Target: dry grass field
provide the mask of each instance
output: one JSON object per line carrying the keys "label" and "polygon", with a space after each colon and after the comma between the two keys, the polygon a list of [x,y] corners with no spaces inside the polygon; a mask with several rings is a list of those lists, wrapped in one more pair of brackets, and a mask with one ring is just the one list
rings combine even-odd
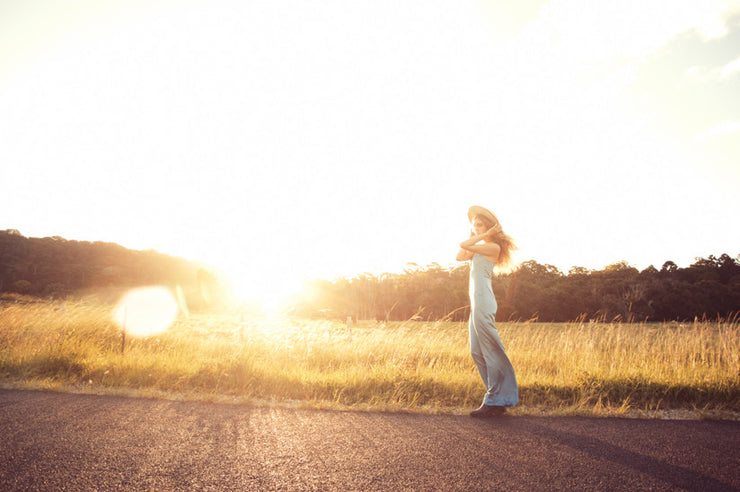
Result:
{"label": "dry grass field", "polygon": [[[152,337],[127,337],[123,352],[121,330],[112,320],[112,306],[91,302],[14,302],[6,298],[0,305],[0,384],[6,386],[224,401],[307,405],[318,407],[461,413],[479,404],[484,389],[468,351],[466,323],[361,321],[349,327],[345,322],[273,317],[244,318],[236,314],[180,314],[166,332]],[[690,323],[630,324],[606,323],[499,323],[499,330],[518,377],[521,402],[513,414],[657,415],[662,410],[689,410],[708,415],[737,414],[740,410],[740,322],[716,320]]]}

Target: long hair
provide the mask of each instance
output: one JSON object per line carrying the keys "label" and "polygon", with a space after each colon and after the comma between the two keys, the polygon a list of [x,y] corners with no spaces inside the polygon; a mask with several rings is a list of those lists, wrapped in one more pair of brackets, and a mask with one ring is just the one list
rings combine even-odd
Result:
{"label": "long hair", "polygon": [[[490,239],[500,246],[500,252],[495,266],[497,271],[502,272],[511,271],[515,269],[512,258],[512,251],[518,249],[511,237],[502,230]],[[496,222],[492,222],[490,217],[482,215],[474,215],[472,219],[479,218],[489,229],[497,224],[500,224],[497,217],[492,214]]]}

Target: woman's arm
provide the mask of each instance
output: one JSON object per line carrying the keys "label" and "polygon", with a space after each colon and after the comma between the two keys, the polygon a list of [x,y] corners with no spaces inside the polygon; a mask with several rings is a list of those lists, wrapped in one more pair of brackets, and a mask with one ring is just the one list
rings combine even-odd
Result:
{"label": "woman's arm", "polygon": [[458,261],[467,261],[473,258],[474,252],[465,250],[461,248],[457,254],[456,259]]}
{"label": "woman's arm", "polygon": [[[461,250],[467,251],[472,259],[473,254],[477,253],[490,258],[497,258],[500,253],[500,246],[497,244],[492,242],[480,244],[468,244],[472,239],[461,242],[460,244]],[[485,235],[473,236],[481,238]],[[458,259],[461,254],[458,252]]]}
{"label": "woman's arm", "polygon": [[[461,247],[461,248],[458,252],[456,258],[457,261],[466,261],[471,260],[475,253],[471,251],[469,251]],[[475,234],[471,231],[470,235],[471,239],[474,235]]]}
{"label": "woman's arm", "polygon": [[495,263],[500,253],[500,246],[493,242],[486,242],[482,244],[476,244],[488,237],[492,236],[501,231],[501,226],[497,224],[497,225],[491,228],[483,234],[471,235],[471,237],[460,243],[461,251],[458,255],[458,259],[463,251],[467,251],[471,258],[476,253],[483,255]]}

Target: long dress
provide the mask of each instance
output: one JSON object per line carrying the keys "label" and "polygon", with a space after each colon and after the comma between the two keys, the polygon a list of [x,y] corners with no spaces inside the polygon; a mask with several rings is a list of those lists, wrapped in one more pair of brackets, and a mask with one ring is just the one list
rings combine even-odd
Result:
{"label": "long dress", "polygon": [[515,406],[518,402],[518,389],[514,369],[506,354],[495,324],[495,316],[497,309],[497,304],[492,288],[492,281],[493,263],[480,254],[475,254],[471,261],[469,291],[471,306],[471,312],[469,324],[471,354],[486,388],[486,393],[483,403],[487,405],[504,406]]}

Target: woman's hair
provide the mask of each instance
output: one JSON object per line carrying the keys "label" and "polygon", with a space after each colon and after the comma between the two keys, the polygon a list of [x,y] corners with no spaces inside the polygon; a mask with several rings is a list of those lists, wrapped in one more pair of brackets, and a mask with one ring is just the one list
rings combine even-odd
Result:
{"label": "woman's hair", "polygon": [[[518,249],[511,237],[502,231],[500,231],[495,236],[490,239],[500,246],[500,252],[496,264],[497,271],[509,271],[515,268],[512,261],[512,251]],[[495,222],[492,222],[489,217],[482,215],[475,215],[472,219],[479,218],[489,229],[497,224],[500,224],[497,217],[494,215]]]}

